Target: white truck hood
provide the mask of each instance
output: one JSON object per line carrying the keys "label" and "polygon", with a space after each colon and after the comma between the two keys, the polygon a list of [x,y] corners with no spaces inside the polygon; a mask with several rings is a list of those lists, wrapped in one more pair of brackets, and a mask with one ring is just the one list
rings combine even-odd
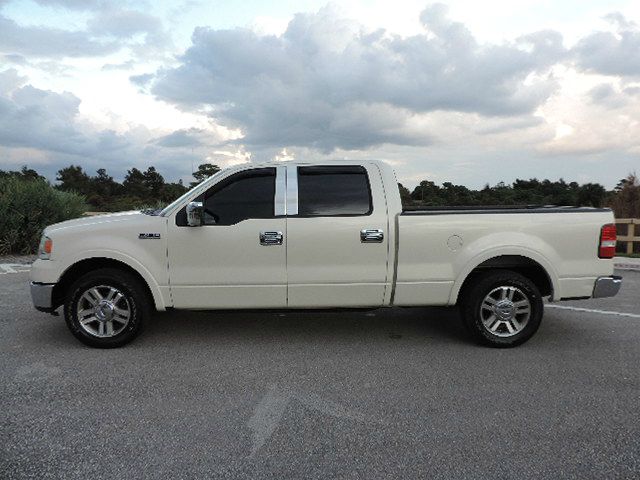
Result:
{"label": "white truck hood", "polygon": [[127,211],[108,214],[82,217],[50,225],[45,229],[45,234],[73,227],[96,225],[113,222],[128,221],[136,221],[149,216],[137,211]]}

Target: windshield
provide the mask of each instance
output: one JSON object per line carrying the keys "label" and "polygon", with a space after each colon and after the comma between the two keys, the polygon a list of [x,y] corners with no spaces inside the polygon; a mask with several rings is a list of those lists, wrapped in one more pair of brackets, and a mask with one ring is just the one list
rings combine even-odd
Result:
{"label": "windshield", "polygon": [[171,212],[175,207],[181,203],[190,196],[191,196],[195,189],[196,189],[200,186],[205,182],[212,178],[214,178],[218,176],[222,173],[226,171],[226,169],[222,169],[206,179],[201,182],[189,190],[171,203],[160,211],[159,210],[158,215],[163,216]]}

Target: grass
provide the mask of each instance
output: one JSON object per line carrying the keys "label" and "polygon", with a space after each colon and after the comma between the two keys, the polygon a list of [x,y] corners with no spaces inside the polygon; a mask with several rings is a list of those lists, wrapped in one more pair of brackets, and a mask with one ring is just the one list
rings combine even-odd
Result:
{"label": "grass", "polygon": [[640,258],[640,253],[634,253],[628,254],[624,253],[616,252],[616,256],[618,257],[635,258]]}

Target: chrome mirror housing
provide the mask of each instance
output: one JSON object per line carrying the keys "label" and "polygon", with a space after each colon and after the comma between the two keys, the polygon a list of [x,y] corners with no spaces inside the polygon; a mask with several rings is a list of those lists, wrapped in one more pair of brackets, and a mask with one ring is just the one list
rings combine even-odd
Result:
{"label": "chrome mirror housing", "polygon": [[203,203],[193,201],[188,204],[186,208],[187,224],[192,227],[199,226],[203,225]]}

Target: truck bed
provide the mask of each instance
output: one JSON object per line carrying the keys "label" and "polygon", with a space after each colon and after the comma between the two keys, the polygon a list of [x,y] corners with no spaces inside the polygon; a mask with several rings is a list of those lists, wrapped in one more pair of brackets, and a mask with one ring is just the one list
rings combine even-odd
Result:
{"label": "truck bed", "polygon": [[611,275],[611,261],[598,258],[598,246],[601,227],[614,219],[610,209],[577,207],[537,206],[433,207],[417,209],[404,209],[397,217],[398,240],[395,295],[394,304],[401,306],[414,305],[426,297],[429,304],[454,304],[459,290],[459,279],[467,277],[470,267],[500,256],[524,256],[538,263],[554,279],[553,300],[564,298],[587,297],[591,295],[596,277]]}

